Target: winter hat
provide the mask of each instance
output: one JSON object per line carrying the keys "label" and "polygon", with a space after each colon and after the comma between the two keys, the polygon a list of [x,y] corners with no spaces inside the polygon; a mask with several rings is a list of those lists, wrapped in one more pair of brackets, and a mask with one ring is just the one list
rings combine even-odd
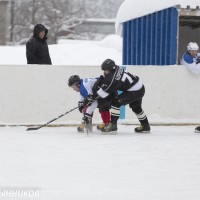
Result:
{"label": "winter hat", "polygon": [[38,25],[35,25],[34,29],[34,33],[39,33],[46,30],[45,26],[41,24],[36,24]]}

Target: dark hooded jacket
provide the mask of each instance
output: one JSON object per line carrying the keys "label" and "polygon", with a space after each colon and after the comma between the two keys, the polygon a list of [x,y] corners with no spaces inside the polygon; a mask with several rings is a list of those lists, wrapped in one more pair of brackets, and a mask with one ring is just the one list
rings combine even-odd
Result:
{"label": "dark hooded jacket", "polygon": [[[28,41],[26,44],[26,50],[27,64],[45,64],[50,65],[52,64],[47,43],[47,39],[48,29],[44,26],[41,24],[37,24],[34,28],[33,35]],[[45,35],[43,39],[40,39],[39,37],[39,33],[43,31],[45,31]]]}

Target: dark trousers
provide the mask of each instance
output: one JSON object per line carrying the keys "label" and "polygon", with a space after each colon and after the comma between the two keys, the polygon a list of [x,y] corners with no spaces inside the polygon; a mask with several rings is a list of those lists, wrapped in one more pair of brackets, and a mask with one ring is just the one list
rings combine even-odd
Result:
{"label": "dark trousers", "polygon": [[142,99],[145,93],[145,87],[143,86],[140,90],[134,91],[127,91],[123,92],[119,95],[118,96],[118,103],[121,105],[125,105],[129,104],[129,106],[132,110],[137,116],[137,117],[141,124],[149,124],[148,120],[142,108]]}

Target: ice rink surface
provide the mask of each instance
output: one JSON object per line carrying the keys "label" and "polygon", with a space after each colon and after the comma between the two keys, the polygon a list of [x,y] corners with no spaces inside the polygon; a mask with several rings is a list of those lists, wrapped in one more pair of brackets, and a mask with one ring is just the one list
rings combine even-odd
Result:
{"label": "ice rink surface", "polygon": [[138,134],[134,133],[135,126],[131,126],[119,125],[118,135],[102,135],[94,128],[94,132],[87,136],[77,133],[76,127],[61,127],[53,128],[45,127],[37,131],[26,131],[26,127],[0,127],[0,190],[6,187],[17,188],[38,188],[40,192],[38,197],[30,198],[14,198],[2,196],[1,192],[1,199],[21,199],[62,200],[171,200],[195,200],[200,199],[200,134],[194,133],[194,126],[153,126],[150,134]]}

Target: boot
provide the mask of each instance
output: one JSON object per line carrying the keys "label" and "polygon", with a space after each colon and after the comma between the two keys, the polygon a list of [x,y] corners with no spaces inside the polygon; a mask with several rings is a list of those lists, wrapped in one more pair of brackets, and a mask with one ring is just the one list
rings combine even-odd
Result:
{"label": "boot", "polygon": [[104,128],[106,124],[104,123],[100,123],[102,124],[97,125],[97,130],[101,130],[100,131]]}
{"label": "boot", "polygon": [[135,132],[140,133],[149,133],[150,132],[150,128],[149,124],[142,124],[144,125],[140,125],[140,126],[135,128]]}
{"label": "boot", "polygon": [[92,123],[87,123],[89,124],[85,124],[85,129],[87,133],[93,132],[92,131]]}
{"label": "boot", "polygon": [[195,128],[195,133],[200,133],[200,126],[199,126]]}
{"label": "boot", "polygon": [[82,124],[77,127],[77,131],[80,132],[84,132],[84,128],[85,126],[83,122]]}
{"label": "boot", "polygon": [[85,115],[84,120],[85,129],[86,133],[92,132],[92,119],[88,114],[89,117],[86,116],[88,115]]}
{"label": "boot", "polygon": [[102,134],[117,134],[117,124],[115,123],[111,123],[111,122],[107,124],[106,124],[102,130]]}

